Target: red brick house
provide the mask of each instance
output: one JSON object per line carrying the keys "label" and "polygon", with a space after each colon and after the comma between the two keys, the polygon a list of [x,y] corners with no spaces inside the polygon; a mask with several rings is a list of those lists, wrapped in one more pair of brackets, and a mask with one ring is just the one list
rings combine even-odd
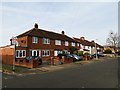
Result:
{"label": "red brick house", "polygon": [[32,29],[25,32],[17,36],[18,45],[16,47],[16,60],[23,60],[28,56],[39,56],[43,59],[41,60],[50,60],[51,57],[53,57],[57,56],[58,53],[62,53],[63,51],[65,52],[69,52],[69,48],[72,46],[77,48],[80,49],[80,47],[79,43],[70,37],[66,36],[63,30],[61,34],[45,30],[41,29],[39,29],[37,24],[35,24],[33,29],[32,27]]}

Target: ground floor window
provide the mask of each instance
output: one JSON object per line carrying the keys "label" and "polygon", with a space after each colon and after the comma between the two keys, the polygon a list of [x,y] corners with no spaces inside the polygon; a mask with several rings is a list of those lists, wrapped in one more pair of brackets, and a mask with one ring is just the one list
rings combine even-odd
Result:
{"label": "ground floor window", "polygon": [[45,56],[50,56],[50,50],[42,50],[42,54],[43,58]]}
{"label": "ground floor window", "polygon": [[40,50],[30,50],[30,56],[40,56]]}
{"label": "ground floor window", "polygon": [[26,56],[26,50],[16,50],[16,58],[25,58]]}
{"label": "ground floor window", "polygon": [[56,50],[54,52],[54,56],[57,56],[58,54],[62,54],[63,52],[64,51]]}

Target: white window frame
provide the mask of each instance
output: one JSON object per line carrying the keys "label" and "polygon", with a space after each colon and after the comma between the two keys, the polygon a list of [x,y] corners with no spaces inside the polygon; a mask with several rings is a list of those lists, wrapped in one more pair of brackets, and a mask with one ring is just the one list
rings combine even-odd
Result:
{"label": "white window frame", "polygon": [[80,45],[78,42],[77,44],[78,48]]}
{"label": "white window frame", "polygon": [[65,46],[69,46],[69,42],[67,41],[65,41]]}
{"label": "white window frame", "polygon": [[50,50],[42,50],[42,57],[50,56]]}
{"label": "white window frame", "polygon": [[[26,50],[16,50],[16,58],[25,58],[26,56]],[[24,53],[23,54],[23,52],[24,52]],[[21,54],[21,55],[20,56],[20,54]]]}
{"label": "white window frame", "polygon": [[62,54],[63,52],[64,51],[56,50],[54,52],[54,56],[57,56],[58,54]]}
{"label": "white window frame", "polygon": [[[30,52],[31,53],[30,56],[41,56],[40,54],[41,54],[41,51],[40,50],[30,50]],[[36,55],[34,55],[34,52],[36,53]],[[39,51],[39,55],[37,55]],[[32,53],[31,52],[32,52]]]}
{"label": "white window frame", "polygon": [[55,45],[61,45],[61,40],[55,40]]}
{"label": "white window frame", "polygon": [[50,39],[48,38],[43,38],[43,44],[50,44]]}
{"label": "white window frame", "polygon": [[38,37],[34,36],[32,38],[32,43],[38,43]]}
{"label": "white window frame", "polygon": [[74,42],[72,42],[72,46],[75,46],[76,43]]}

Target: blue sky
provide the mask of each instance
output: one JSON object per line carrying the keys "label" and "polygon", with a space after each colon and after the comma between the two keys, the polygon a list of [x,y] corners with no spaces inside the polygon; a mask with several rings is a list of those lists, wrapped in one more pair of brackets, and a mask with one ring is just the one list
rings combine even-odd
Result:
{"label": "blue sky", "polygon": [[4,46],[9,44],[10,43],[9,40],[12,36],[15,36],[20,34],[34,27],[34,23],[38,23],[40,28],[59,33],[63,30],[65,31],[65,34],[71,37],[75,37],[79,38],[83,35],[86,39],[91,41],[92,40],[99,39],[96,41],[100,44],[105,45],[106,43],[106,38],[107,38],[110,31],[112,30],[115,32],[119,31],[118,30],[118,3],[116,2],[3,2],[1,6],[0,7],[0,15],[2,15],[2,28],[0,25],[2,36],[1,34],[2,41],[0,44],[0,46]]}

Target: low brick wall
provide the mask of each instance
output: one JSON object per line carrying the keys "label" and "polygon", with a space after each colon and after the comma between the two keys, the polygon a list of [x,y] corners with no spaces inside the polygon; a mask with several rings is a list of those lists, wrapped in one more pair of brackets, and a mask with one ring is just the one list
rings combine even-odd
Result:
{"label": "low brick wall", "polygon": [[51,58],[51,65],[59,65],[61,61],[63,64],[72,63],[73,61],[73,59],[71,58],[65,58],[63,55],[62,59],[58,59],[60,58],[58,57]]}
{"label": "low brick wall", "polygon": [[35,60],[31,60],[28,62],[27,63],[25,59],[21,60],[23,59],[18,59],[15,63],[16,66],[20,66],[28,68],[35,68],[39,66],[39,64],[38,60],[34,59]]}

